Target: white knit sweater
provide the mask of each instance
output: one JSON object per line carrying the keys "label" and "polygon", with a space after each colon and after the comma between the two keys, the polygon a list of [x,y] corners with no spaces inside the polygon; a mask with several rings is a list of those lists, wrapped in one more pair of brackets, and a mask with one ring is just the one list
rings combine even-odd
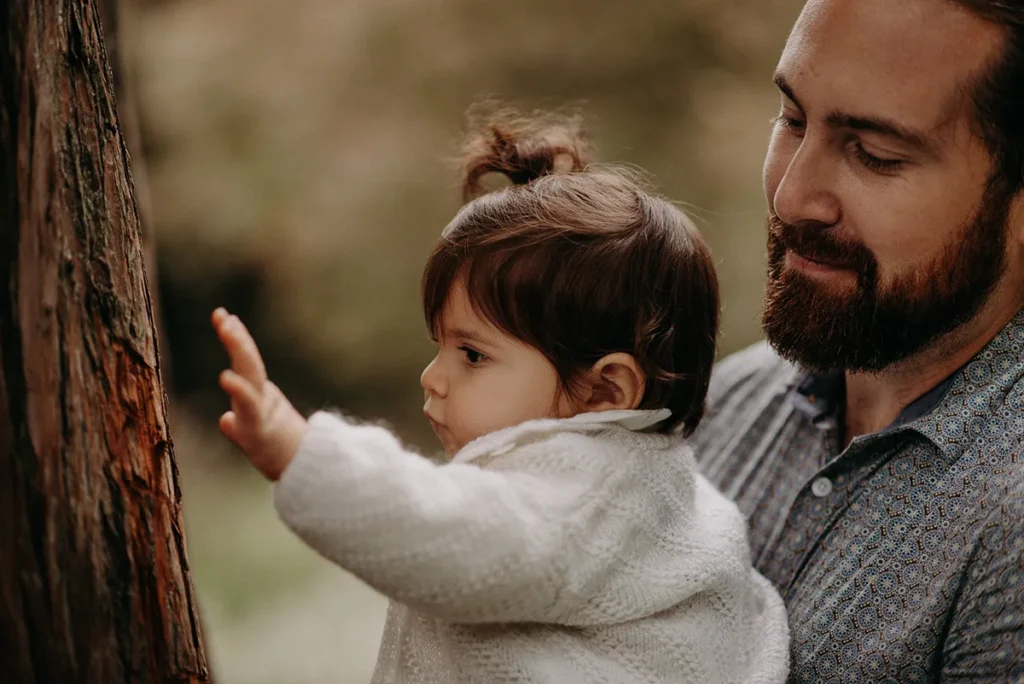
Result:
{"label": "white knit sweater", "polygon": [[275,486],[274,501],[281,517],[308,545],[392,599],[373,682],[501,684],[515,682],[632,684],[676,682],[783,683],[788,669],[788,632],[784,607],[776,591],[751,568],[744,521],[736,508],[697,474],[694,459],[679,437],[640,431],[665,418],[667,412],[618,411],[580,415],[570,419],[533,421],[480,438],[462,449],[449,464],[439,465],[409,451],[385,428],[354,424],[332,414],[314,413],[299,453]]}

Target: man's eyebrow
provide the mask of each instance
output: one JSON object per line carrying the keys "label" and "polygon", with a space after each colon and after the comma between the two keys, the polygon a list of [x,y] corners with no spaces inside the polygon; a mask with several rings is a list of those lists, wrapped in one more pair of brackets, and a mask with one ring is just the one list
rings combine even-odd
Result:
{"label": "man's eyebrow", "polygon": [[796,97],[792,88],[781,73],[776,72],[773,77],[773,81],[777,88],[803,112],[803,108]]}
{"label": "man's eyebrow", "polygon": [[846,128],[854,130],[872,132],[892,137],[921,152],[929,153],[933,152],[933,146],[925,135],[883,119],[865,118],[837,112],[833,112],[825,119],[830,126],[841,128]]}
{"label": "man's eyebrow", "polygon": [[[829,126],[836,128],[845,128],[853,130],[871,132],[892,137],[921,152],[928,153],[934,153],[934,146],[926,135],[885,119],[858,116],[840,112],[832,112],[826,117],[826,121]],[[780,73],[775,73],[773,80],[778,89],[802,111],[803,110],[791,86]]]}

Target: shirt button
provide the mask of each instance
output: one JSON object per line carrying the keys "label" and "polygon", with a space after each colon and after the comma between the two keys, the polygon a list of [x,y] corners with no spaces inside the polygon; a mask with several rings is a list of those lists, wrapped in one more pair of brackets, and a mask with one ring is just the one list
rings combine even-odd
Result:
{"label": "shirt button", "polygon": [[830,479],[823,477],[819,477],[812,482],[811,489],[812,493],[819,498],[823,498],[829,495],[833,490],[833,484]]}

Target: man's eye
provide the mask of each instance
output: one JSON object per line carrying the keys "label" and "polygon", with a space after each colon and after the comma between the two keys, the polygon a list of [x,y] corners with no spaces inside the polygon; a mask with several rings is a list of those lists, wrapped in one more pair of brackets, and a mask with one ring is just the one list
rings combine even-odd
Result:
{"label": "man's eye", "polygon": [[475,365],[481,362],[487,358],[485,355],[469,347],[460,347],[460,350],[464,352],[469,363]]}
{"label": "man's eye", "polygon": [[893,173],[899,170],[903,164],[902,160],[896,159],[887,159],[878,157],[867,152],[863,146],[858,142],[855,146],[855,154],[862,164],[872,170],[882,173]]}
{"label": "man's eye", "polygon": [[787,116],[785,113],[781,113],[774,118],[774,123],[785,129],[798,134],[802,134],[805,127],[805,123],[804,121]]}

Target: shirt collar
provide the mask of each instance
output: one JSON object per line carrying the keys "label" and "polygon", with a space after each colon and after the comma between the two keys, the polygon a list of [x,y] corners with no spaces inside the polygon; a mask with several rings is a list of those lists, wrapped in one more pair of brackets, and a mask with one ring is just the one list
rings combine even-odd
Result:
{"label": "shirt collar", "polygon": [[1024,373],[1024,310],[1022,310],[970,361],[949,379],[949,387],[934,409],[914,422],[911,427],[934,443],[948,456],[957,456],[981,437],[981,430],[985,428],[985,438],[995,441],[1007,439],[1015,432],[1009,422],[1020,420],[1016,409],[1010,414],[1004,413],[1004,406],[1010,394],[1020,392]]}
{"label": "shirt collar", "polygon": [[582,413],[559,421],[570,427],[588,425],[616,424],[632,431],[642,431],[648,428],[653,427],[668,419],[671,415],[671,410],[665,408],[653,410],[616,410]]}
{"label": "shirt collar", "polygon": [[666,408],[654,410],[617,410],[583,413],[567,418],[557,419],[553,418],[533,420],[485,435],[469,443],[453,456],[453,462],[468,462],[485,454],[498,455],[514,447],[518,440],[525,435],[571,431],[585,432],[611,425],[617,425],[631,431],[639,432],[648,431],[671,417],[671,411]]}
{"label": "shirt collar", "polygon": [[[1024,376],[1024,310],[1021,310],[972,360],[906,407],[892,424],[875,436],[902,429],[913,430],[930,440],[948,457],[962,450],[964,433],[959,428],[968,417],[977,423],[995,415],[1010,391]],[[844,378],[842,372],[822,373],[798,372],[791,386],[790,399],[796,408],[816,422],[836,415],[843,404]],[[964,413],[965,404],[973,407],[975,411]]]}
{"label": "shirt collar", "polygon": [[834,415],[843,404],[844,379],[842,372],[820,372],[801,371],[794,378],[790,398],[795,407],[814,421]]}
{"label": "shirt collar", "polygon": [[[797,408],[815,420],[834,415],[843,406],[844,378],[842,372],[819,373],[801,372],[795,380],[793,400]],[[929,414],[939,403],[953,383],[956,373],[954,373],[907,406],[903,410],[886,430],[909,424],[916,420]]]}

